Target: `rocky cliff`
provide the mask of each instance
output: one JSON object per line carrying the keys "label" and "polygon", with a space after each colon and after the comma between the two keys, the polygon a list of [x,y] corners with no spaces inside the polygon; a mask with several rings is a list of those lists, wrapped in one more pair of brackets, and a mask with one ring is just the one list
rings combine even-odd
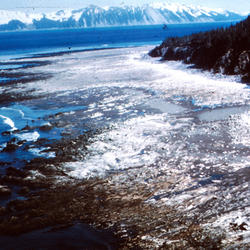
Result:
{"label": "rocky cliff", "polygon": [[204,32],[182,37],[168,38],[159,46],[150,51],[149,55],[153,57],[160,57],[164,60],[181,60],[184,62],[206,70],[210,70],[216,73],[221,73],[229,75],[240,75],[243,83],[250,83],[250,15],[248,18],[238,23],[227,28],[223,28],[206,32]]}

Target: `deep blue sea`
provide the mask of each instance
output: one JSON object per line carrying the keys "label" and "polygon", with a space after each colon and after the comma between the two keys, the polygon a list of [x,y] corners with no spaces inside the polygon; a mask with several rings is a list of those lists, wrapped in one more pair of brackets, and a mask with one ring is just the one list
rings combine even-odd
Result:
{"label": "deep blue sea", "polygon": [[104,48],[137,46],[151,44],[158,44],[166,38],[173,36],[181,36],[203,31],[214,29],[221,27],[226,27],[232,24],[231,22],[221,22],[217,23],[206,23],[184,24],[169,24],[165,30],[162,25],[117,27],[95,28],[67,29],[47,30],[22,31],[10,32],[0,32],[0,56],[5,56],[10,57],[18,55],[24,55],[28,53],[55,52],[61,51]]}

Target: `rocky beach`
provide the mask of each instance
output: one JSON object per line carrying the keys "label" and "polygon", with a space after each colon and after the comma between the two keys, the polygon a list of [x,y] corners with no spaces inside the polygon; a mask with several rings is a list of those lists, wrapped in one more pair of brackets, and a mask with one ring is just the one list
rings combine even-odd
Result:
{"label": "rocky beach", "polygon": [[181,62],[163,62],[147,55],[152,46],[47,54],[1,62],[1,78],[5,79],[1,87],[1,102],[0,115],[2,123],[0,157],[1,164],[0,193],[0,241],[4,243],[4,249],[24,249],[37,248],[37,239],[44,239],[40,249],[82,249],[83,245],[87,249],[248,249],[249,245],[249,100],[249,88],[236,77],[227,77],[189,68]]}

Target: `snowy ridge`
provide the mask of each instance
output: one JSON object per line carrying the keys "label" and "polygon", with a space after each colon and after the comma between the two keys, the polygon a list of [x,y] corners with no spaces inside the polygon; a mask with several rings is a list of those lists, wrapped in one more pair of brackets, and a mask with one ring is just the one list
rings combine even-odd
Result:
{"label": "snowy ridge", "polygon": [[6,24],[13,20],[18,20],[21,22],[28,24],[32,24],[34,18],[35,19],[41,19],[43,15],[41,14],[28,14],[24,12],[17,11],[1,10],[0,11],[0,24]]}
{"label": "snowy ridge", "polygon": [[106,7],[102,8],[97,6],[91,5],[85,8],[77,10],[62,10],[50,13],[28,13],[16,11],[12,11],[0,10],[0,30],[33,29],[56,28],[90,27],[113,26],[136,25],[158,24],[169,23],[179,23],[202,22],[225,21],[229,21],[242,19],[244,17],[237,13],[224,10],[213,10],[208,8],[188,6],[179,4],[175,4],[153,3],[154,4],[144,5],[139,7],[133,6],[111,7]]}

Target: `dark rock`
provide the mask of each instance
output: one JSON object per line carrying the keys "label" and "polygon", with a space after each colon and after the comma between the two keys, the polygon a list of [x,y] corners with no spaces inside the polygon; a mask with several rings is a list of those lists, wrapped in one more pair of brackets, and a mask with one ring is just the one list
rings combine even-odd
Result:
{"label": "dark rock", "polygon": [[5,215],[7,210],[6,209],[5,207],[0,206],[0,216],[1,216]]}
{"label": "dark rock", "polygon": [[244,222],[239,225],[236,223],[230,223],[230,226],[232,230],[237,231],[247,231],[247,227],[246,229],[247,223]]}
{"label": "dark rock", "polygon": [[162,47],[158,46],[156,47],[149,52],[149,55],[152,57],[161,57],[163,54],[161,50],[161,48]]}
{"label": "dark rock", "polygon": [[25,178],[14,176],[7,176],[7,175],[1,178],[1,183],[9,184],[13,185],[22,186],[26,186],[31,189],[36,190],[34,189],[39,189],[48,187],[50,185],[49,181],[45,178]]}
{"label": "dark rock", "polygon": [[1,178],[2,182],[10,184],[18,185],[22,185],[24,181],[22,177],[10,176],[5,176]]}
{"label": "dark rock", "polygon": [[35,189],[41,189],[49,187],[51,184],[50,185],[49,181],[43,180],[45,181],[39,180],[26,180],[22,183],[31,189],[37,190]]}
{"label": "dark rock", "polygon": [[17,139],[15,137],[13,138],[8,142],[12,143],[16,143],[17,141]]}
{"label": "dark rock", "polygon": [[243,222],[243,223],[239,225],[239,229],[242,230],[247,231],[247,227],[246,229],[247,223]]}
{"label": "dark rock", "polygon": [[53,165],[46,165],[44,166],[40,168],[39,167],[39,172],[40,170],[42,174],[49,175],[55,175],[59,172],[61,173],[63,171],[60,171]]}
{"label": "dark rock", "polygon": [[242,76],[242,81],[243,83],[247,83],[249,86],[250,82],[250,73],[247,73]]}
{"label": "dark rock", "polygon": [[5,136],[11,135],[11,131],[5,131],[1,133],[4,137]]}
{"label": "dark rock", "polygon": [[238,64],[241,72],[242,71],[249,72],[250,68],[250,50],[246,51],[244,51],[240,54],[238,60]]}
{"label": "dark rock", "polygon": [[0,196],[7,196],[11,195],[11,189],[9,187],[0,185]]}
{"label": "dark rock", "polygon": [[12,176],[25,178],[27,176],[26,172],[25,174],[22,170],[17,169],[13,167],[8,167],[6,170],[6,175],[8,176]]}
{"label": "dark rock", "polygon": [[20,211],[28,208],[32,205],[28,205],[30,204],[25,200],[12,200],[7,204],[6,209],[9,211]]}
{"label": "dark rock", "polygon": [[18,145],[14,143],[8,142],[6,147],[1,151],[4,152],[10,152],[8,153],[13,152],[15,151],[15,150],[19,148],[19,146]]}
{"label": "dark rock", "polygon": [[20,140],[22,141],[18,141],[17,144],[19,146],[20,146],[27,142],[26,140]]}
{"label": "dark rock", "polygon": [[44,125],[39,128],[41,131],[49,131],[53,128],[52,127],[51,125]]}
{"label": "dark rock", "polygon": [[32,128],[28,125],[25,126],[25,127],[20,130],[22,131],[27,130],[31,130]]}
{"label": "dark rock", "polygon": [[8,166],[12,164],[9,162],[4,162],[0,161],[0,166]]}
{"label": "dark rock", "polygon": [[49,115],[49,118],[57,118],[63,115],[63,112],[59,112],[53,115]]}
{"label": "dark rock", "polygon": [[217,60],[213,68],[215,73],[231,74],[239,74],[239,70],[235,65],[235,61],[236,61],[235,57],[234,52],[233,50],[228,50],[221,58]]}
{"label": "dark rock", "polygon": [[26,187],[22,187],[18,192],[18,194],[23,195],[27,195],[30,191],[30,189],[29,188],[25,186]]}

